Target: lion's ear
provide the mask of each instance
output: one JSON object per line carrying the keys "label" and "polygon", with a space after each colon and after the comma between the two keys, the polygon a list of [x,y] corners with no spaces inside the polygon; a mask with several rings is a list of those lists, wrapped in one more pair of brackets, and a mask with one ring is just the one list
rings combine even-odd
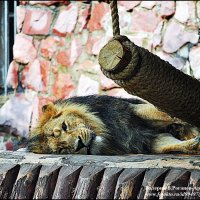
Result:
{"label": "lion's ear", "polygon": [[45,112],[51,112],[55,111],[55,107],[53,103],[52,102],[46,105],[42,106],[42,110],[43,114]]}

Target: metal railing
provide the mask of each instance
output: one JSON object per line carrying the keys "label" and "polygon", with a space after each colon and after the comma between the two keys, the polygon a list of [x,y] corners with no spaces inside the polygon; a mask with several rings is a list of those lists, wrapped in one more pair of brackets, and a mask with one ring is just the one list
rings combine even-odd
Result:
{"label": "metal railing", "polygon": [[1,59],[0,66],[0,81],[1,93],[3,93],[6,97],[8,92],[8,88],[6,84],[6,79],[9,65],[12,60],[12,52],[13,44],[16,33],[16,13],[17,1],[1,1],[0,4],[0,52],[0,61]]}

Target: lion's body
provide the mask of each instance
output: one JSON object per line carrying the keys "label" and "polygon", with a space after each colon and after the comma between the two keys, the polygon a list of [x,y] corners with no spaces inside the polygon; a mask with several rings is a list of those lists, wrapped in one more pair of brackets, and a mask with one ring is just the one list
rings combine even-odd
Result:
{"label": "lion's body", "polygon": [[[93,96],[75,97],[65,100],[60,100],[44,107],[44,111],[36,127],[32,130],[29,145],[29,149],[36,153],[72,153],[106,155],[113,155],[137,153],[167,153],[173,151],[179,151],[185,153],[194,153],[198,152],[198,146],[199,140],[194,138],[198,132],[194,133],[193,128],[187,128],[190,126],[186,124],[178,124],[183,130],[179,134],[179,130],[174,131],[177,127],[173,118],[155,108],[153,105],[134,99],[125,99],[106,96]],[[181,141],[184,137],[190,139],[186,141]],[[172,135],[177,135],[177,139]],[[176,127],[170,130],[174,125]]]}

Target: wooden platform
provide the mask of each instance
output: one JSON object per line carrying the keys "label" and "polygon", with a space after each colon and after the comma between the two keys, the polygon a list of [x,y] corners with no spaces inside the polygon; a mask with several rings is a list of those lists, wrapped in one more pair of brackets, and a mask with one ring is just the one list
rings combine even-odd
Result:
{"label": "wooden platform", "polygon": [[137,155],[115,156],[95,156],[73,155],[37,155],[32,153],[18,152],[0,152],[0,199],[9,199],[7,198],[18,199],[78,199],[142,199],[200,199],[200,156],[182,155]]}

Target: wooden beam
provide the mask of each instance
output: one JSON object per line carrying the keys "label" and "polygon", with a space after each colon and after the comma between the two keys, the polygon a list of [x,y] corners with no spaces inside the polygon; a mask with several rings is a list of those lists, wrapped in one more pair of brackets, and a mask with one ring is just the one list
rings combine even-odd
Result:
{"label": "wooden beam", "polygon": [[87,165],[94,166],[100,166],[110,168],[108,167],[127,168],[172,168],[195,169],[200,169],[200,155],[181,155],[163,154],[151,155],[141,154],[117,156],[108,156],[86,155],[64,155],[42,154],[36,154],[27,152],[15,151],[17,152],[4,151],[0,153],[0,163],[9,164],[23,164],[28,163],[33,164],[50,165],[54,165],[54,164],[62,166],[64,165],[83,166]]}

